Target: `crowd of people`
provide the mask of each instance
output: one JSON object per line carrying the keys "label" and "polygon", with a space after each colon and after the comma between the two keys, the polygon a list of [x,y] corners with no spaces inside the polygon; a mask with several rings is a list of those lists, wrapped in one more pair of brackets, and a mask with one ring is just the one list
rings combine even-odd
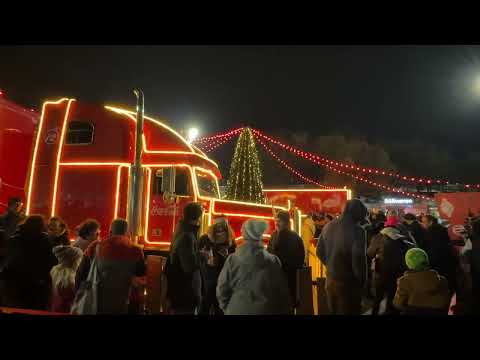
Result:
{"label": "crowd of people", "polygon": [[[280,211],[275,214],[275,228],[266,247],[263,236],[268,229],[268,222],[249,218],[241,227],[242,243],[237,243],[227,217],[220,217],[200,236],[199,231],[204,208],[199,203],[188,203],[176,227],[163,273],[166,279],[168,304],[164,310],[167,314],[208,315],[292,315],[299,304],[297,272],[308,264],[308,249],[314,248],[319,259],[326,268],[326,294],[329,312],[335,315],[361,315],[367,306],[373,315],[380,314],[381,304],[385,302],[384,314],[446,314],[453,309],[455,314],[474,314],[480,309],[480,219],[469,219],[464,246],[456,252],[445,228],[431,215],[417,216],[390,212],[386,215],[379,211],[368,212],[361,200],[348,200],[341,215],[311,214],[305,218],[300,236],[290,229],[290,212]],[[0,217],[0,306],[41,310],[61,313],[136,314],[141,313],[140,289],[145,285],[146,263],[142,249],[131,242],[128,222],[122,219],[113,219],[108,236],[102,239],[100,225],[95,219],[87,219],[76,228],[76,237],[72,242],[67,224],[60,217],[52,217],[47,221],[40,215],[23,216],[21,199],[11,198],[5,214]],[[95,306],[88,302],[88,294],[95,297]]]}

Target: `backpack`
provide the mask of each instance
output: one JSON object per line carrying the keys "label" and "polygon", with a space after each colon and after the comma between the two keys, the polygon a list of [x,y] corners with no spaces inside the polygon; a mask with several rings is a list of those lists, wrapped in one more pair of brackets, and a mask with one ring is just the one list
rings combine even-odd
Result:
{"label": "backpack", "polygon": [[86,279],[81,285],[75,296],[75,298],[71,307],[71,314],[82,315],[96,315],[98,310],[98,287],[100,279],[97,263],[98,251],[98,244],[95,250],[95,255],[91,262],[90,269],[88,275]]}

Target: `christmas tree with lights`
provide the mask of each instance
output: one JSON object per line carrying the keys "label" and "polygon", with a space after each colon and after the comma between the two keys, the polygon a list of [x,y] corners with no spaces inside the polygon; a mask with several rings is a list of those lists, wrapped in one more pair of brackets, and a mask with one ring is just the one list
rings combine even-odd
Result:
{"label": "christmas tree with lights", "polygon": [[238,139],[230,169],[226,192],[226,199],[259,203],[265,203],[265,198],[263,193],[262,174],[261,174],[259,157],[251,128],[245,128],[240,135]]}

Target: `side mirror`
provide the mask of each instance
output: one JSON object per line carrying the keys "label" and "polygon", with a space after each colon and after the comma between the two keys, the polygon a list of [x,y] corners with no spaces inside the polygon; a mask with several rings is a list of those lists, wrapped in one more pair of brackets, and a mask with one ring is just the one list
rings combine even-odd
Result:
{"label": "side mirror", "polygon": [[171,166],[173,167],[165,168],[163,169],[162,180],[162,189],[161,189],[164,194],[173,195],[175,194],[175,178],[176,174],[175,167]]}

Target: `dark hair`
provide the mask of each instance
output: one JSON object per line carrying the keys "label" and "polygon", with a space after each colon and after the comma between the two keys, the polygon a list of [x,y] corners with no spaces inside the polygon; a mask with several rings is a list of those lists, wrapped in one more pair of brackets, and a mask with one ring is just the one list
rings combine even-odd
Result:
{"label": "dark hair", "polygon": [[213,225],[213,229],[214,233],[218,231],[218,230],[222,230],[227,232],[228,234],[228,224],[225,222],[218,222],[220,223],[216,223]]}
{"label": "dark hair", "polygon": [[424,215],[425,219],[426,217],[428,221],[433,224],[438,224],[438,219],[432,215],[428,214],[429,215]]}
{"label": "dark hair", "polygon": [[128,222],[124,219],[118,218],[114,220],[113,220],[111,224],[110,229],[112,235],[126,235],[126,234],[128,230]]}
{"label": "dark hair", "polygon": [[183,217],[185,222],[188,222],[193,221],[198,219],[202,216],[203,210],[201,204],[193,202],[191,202],[186,205],[183,212]]}
{"label": "dark hair", "polygon": [[78,236],[85,239],[86,238],[98,229],[100,228],[100,225],[98,221],[94,219],[87,219],[80,224],[77,229]]}
{"label": "dark hair", "polygon": [[288,211],[280,210],[282,211],[277,212],[276,217],[278,219],[284,222],[288,223],[290,219],[290,216]]}
{"label": "dark hair", "polygon": [[55,221],[59,222],[61,227],[67,230],[68,230],[68,228],[65,222],[60,217],[54,216],[49,219],[48,224],[50,224],[50,222]]}
{"label": "dark hair", "polygon": [[330,220],[330,221],[333,220],[334,217],[332,215],[328,214],[327,213],[326,218]]}
{"label": "dark hair", "polygon": [[312,216],[312,220],[315,221],[320,221],[325,219],[325,214],[321,213],[313,213]]}
{"label": "dark hair", "polygon": [[408,213],[403,216],[404,221],[405,220],[410,221],[416,221],[417,219],[415,215],[410,213]]}
{"label": "dark hair", "polygon": [[27,238],[32,238],[32,236],[35,236],[41,233],[46,231],[46,227],[44,219],[42,215],[31,215],[29,216],[28,216],[24,223],[20,226],[21,232],[26,235]]}
{"label": "dark hair", "polygon": [[19,197],[10,197],[8,200],[8,207],[13,206],[11,205],[15,205],[22,202],[21,198]]}

